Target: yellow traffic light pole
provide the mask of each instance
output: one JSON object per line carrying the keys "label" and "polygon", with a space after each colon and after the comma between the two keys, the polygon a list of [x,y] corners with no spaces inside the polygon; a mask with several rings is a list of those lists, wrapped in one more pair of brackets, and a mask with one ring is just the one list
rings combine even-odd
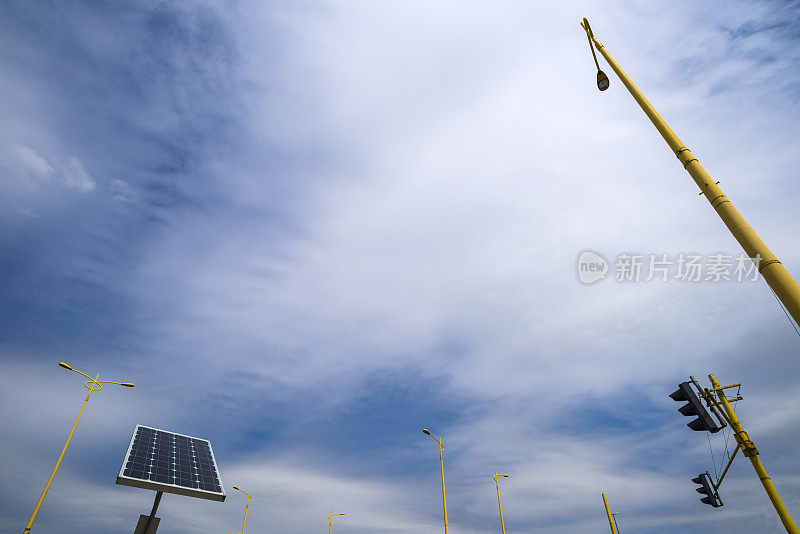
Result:
{"label": "yellow traffic light pole", "polygon": [[[764,243],[701,165],[693,154],[683,143],[606,50],[602,43],[595,38],[586,18],[580,23],[586,32],[590,42],[600,52],[656,128],[705,196],[730,231],[750,258],[754,259],[761,274],[796,322],[800,326],[800,285],[795,281],[772,251]],[[598,87],[604,91],[608,86],[607,79],[598,66]]]}
{"label": "yellow traffic light pole", "polygon": [[605,508],[610,526],[612,534],[617,534],[617,530],[616,530],[614,522],[605,493],[602,493],[602,496]]}
{"label": "yellow traffic light pole", "polygon": [[[744,455],[749,458],[753,466],[784,526],[789,534],[800,534],[800,531],[793,521],[782,501],[758,456],[758,450],[742,427],[723,390],[740,385],[736,384],[721,387],[714,374],[708,374],[709,379],[713,387],[705,390],[707,399],[713,399],[713,393],[717,398],[715,402],[717,408],[721,408],[725,418],[732,428],[737,445],[737,450],[741,449]],[[717,489],[733,459],[732,455],[731,460],[716,485]]]}
{"label": "yellow traffic light pole", "polygon": [[51,484],[63,458],[73,435],[76,429],[88,400],[93,392],[102,389],[102,385],[107,383],[119,385],[126,387],[134,387],[134,383],[124,383],[113,381],[99,381],[99,372],[94,379],[86,374],[73,368],[64,362],[59,362],[59,366],[79,374],[89,379],[83,384],[89,391],[80,410],[77,418],[59,457],[38,501],[28,522],[23,530],[23,534],[28,534],[42,505]]}

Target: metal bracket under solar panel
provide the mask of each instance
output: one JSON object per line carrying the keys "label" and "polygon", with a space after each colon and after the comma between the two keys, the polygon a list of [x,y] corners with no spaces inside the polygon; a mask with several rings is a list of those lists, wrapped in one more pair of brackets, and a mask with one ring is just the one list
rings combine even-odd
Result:
{"label": "metal bracket under solar panel", "polygon": [[155,517],[151,520],[149,528],[147,527],[149,516],[145,515],[140,515],[134,534],[157,534],[157,529],[161,518]]}
{"label": "metal bracket under solar panel", "polygon": [[[215,458],[209,441],[201,438],[197,438],[142,425],[136,425],[116,481],[117,484],[156,491],[160,491],[187,496],[223,502],[226,496]],[[204,455],[206,445],[210,462],[203,463],[199,456],[194,457],[200,464],[195,462],[189,470],[199,478],[197,465],[202,465],[207,468],[207,472],[212,472],[213,479],[218,483],[219,491],[204,489],[196,484],[194,487],[176,483],[177,478],[173,477],[167,481],[159,481],[151,479],[148,472],[146,477],[137,475],[133,476],[130,469],[126,475],[126,468],[132,460],[132,453],[134,444],[140,431],[144,432],[161,433],[157,436],[174,436],[183,442],[187,440],[194,440],[191,445],[203,448]],[[152,464],[159,457],[157,452],[153,452],[148,458],[148,463]],[[141,450],[137,446],[137,451]]]}

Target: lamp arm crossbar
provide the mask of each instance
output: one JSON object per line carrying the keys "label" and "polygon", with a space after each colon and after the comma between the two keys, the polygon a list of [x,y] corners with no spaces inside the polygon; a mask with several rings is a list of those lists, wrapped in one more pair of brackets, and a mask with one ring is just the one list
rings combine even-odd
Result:
{"label": "lamp arm crossbar", "polygon": [[85,377],[91,381],[96,381],[96,379],[94,379],[85,373],[73,368],[68,369],[71,370]]}
{"label": "lamp arm crossbar", "polygon": [[724,478],[733,461],[741,447],[737,442],[737,446],[734,449],[733,453],[730,458],[726,466],[720,476],[718,480],[714,486],[715,491],[717,491],[721,485]]}
{"label": "lamp arm crossbar", "polygon": [[714,388],[710,388],[709,391],[713,392],[736,387],[740,387],[742,383],[735,383],[737,384],[733,384],[726,386],[722,386]]}

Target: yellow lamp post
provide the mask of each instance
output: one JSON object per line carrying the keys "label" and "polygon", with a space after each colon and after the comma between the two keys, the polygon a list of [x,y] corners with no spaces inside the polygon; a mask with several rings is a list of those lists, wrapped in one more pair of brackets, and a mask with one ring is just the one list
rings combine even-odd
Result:
{"label": "yellow lamp post", "polygon": [[699,188],[700,194],[705,196],[729,230],[755,264],[762,276],[796,323],[800,324],[800,286],[791,276],[774,253],[770,250],[731,202],[714,180],[700,164],[698,160],[655,109],[611,56],[603,45],[594,35],[585,17],[580,25],[585,29],[598,71],[598,88],[602,91],[608,88],[608,80],[605,74],[600,71],[594,49],[600,52],[653,124]]}
{"label": "yellow lamp post", "polygon": [[448,524],[446,503],[445,482],[444,478],[443,457],[443,453],[444,447],[440,437],[436,437],[431,434],[427,428],[423,428],[423,433],[431,437],[436,440],[439,445],[441,472],[443,504],[444,530],[445,534],[448,534]]}
{"label": "yellow lamp post", "polygon": [[331,534],[332,530],[332,517],[336,515],[341,515],[343,516],[347,514],[343,513],[334,513],[332,509],[330,514],[328,514],[329,520],[329,534]]}
{"label": "yellow lamp post", "polygon": [[249,504],[249,503],[252,499],[250,493],[250,491],[246,492],[238,487],[239,486],[233,486],[233,489],[237,490],[245,494],[247,497],[243,523],[241,534],[244,534],[244,528],[245,530],[247,512]]}
{"label": "yellow lamp post", "polygon": [[602,496],[609,523],[612,534],[617,534],[616,523],[612,513],[609,506],[605,493],[602,493]]}
{"label": "yellow lamp post", "polygon": [[22,534],[28,534],[30,530],[57,471],[79,422],[85,407],[93,391],[98,391],[102,389],[102,385],[107,383],[119,385],[126,387],[134,387],[134,383],[124,383],[113,381],[99,381],[99,372],[94,379],[86,374],[73,368],[64,362],[60,362],[58,365],[66,369],[79,374],[89,379],[83,384],[89,391],[82,406],[75,422],[60,455],[29,520],[24,529]]}
{"label": "yellow lamp post", "polygon": [[504,522],[503,519],[501,503],[500,499],[499,488],[498,477],[509,477],[509,474],[498,474],[496,469],[493,476],[493,478],[496,484],[497,493],[501,524],[502,534],[505,534]]}

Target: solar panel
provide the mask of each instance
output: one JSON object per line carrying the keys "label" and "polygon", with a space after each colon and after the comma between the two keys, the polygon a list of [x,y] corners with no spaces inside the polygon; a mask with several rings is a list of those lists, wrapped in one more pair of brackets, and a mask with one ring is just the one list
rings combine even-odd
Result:
{"label": "solar panel", "polygon": [[123,464],[117,477],[116,483],[124,485],[219,501],[224,501],[226,496],[209,441],[140,425],[137,425],[133,435]]}

